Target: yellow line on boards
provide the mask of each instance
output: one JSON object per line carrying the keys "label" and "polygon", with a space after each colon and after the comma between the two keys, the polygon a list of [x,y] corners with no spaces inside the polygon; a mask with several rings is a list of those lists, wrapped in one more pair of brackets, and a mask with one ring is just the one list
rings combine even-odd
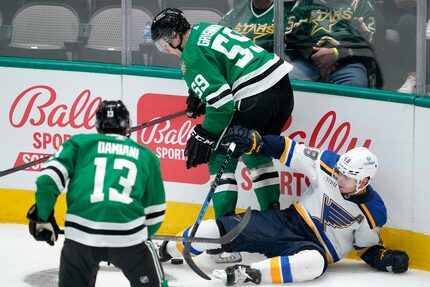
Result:
{"label": "yellow line on boards", "polygon": [[[407,251],[410,257],[410,267],[416,269],[430,271],[430,240],[430,236],[410,231],[385,227],[381,229],[381,236],[386,247],[390,249],[398,249]],[[26,214],[29,208],[34,202],[34,191],[5,189],[0,189],[0,223],[12,223],[27,224]],[[195,204],[175,202],[167,202],[166,218],[158,233],[163,234],[175,235],[194,223],[201,208],[201,204]],[[64,217],[66,210],[66,204],[65,193],[58,198],[55,208],[55,217],[60,226],[64,226]],[[210,205],[206,213],[205,219],[214,218],[214,211]],[[348,258],[359,259],[353,250],[348,256]],[[238,209],[237,212],[244,212],[244,209]]]}

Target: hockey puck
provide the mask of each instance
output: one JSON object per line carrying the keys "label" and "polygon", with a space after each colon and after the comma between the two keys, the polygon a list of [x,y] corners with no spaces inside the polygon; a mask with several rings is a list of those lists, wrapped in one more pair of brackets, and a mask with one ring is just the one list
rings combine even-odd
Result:
{"label": "hockey puck", "polygon": [[176,265],[184,264],[183,263],[183,259],[181,258],[175,258],[171,259],[171,264]]}

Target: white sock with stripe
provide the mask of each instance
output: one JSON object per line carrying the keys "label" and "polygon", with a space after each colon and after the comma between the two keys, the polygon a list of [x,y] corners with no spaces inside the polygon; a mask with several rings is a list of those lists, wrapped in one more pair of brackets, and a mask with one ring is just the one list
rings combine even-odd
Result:
{"label": "white sock with stripe", "polygon": [[312,280],[316,278],[322,274],[324,270],[324,258],[317,250],[303,250],[291,256],[287,256],[275,257],[251,264],[251,268],[255,268],[261,271],[262,277],[262,283],[281,283],[298,282]]}
{"label": "white sock with stripe", "polygon": [[[197,230],[195,237],[216,238],[220,238],[220,233],[217,225],[215,220],[211,219],[202,221]],[[221,248],[221,244],[205,243],[192,243],[191,248],[191,254],[198,255],[208,249],[214,249]],[[170,241],[167,245],[167,252],[173,257],[182,257],[182,254],[185,243],[178,241],[179,242]],[[191,230],[192,226],[184,231],[178,234],[180,236],[188,236],[188,234]]]}

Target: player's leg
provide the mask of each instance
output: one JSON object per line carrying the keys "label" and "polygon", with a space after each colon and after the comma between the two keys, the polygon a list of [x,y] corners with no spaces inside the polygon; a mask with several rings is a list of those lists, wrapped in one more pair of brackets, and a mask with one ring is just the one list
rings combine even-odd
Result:
{"label": "player's leg", "polygon": [[94,257],[93,247],[86,246],[66,238],[61,252],[59,276],[59,287],[73,287],[77,286],[88,287],[94,287],[99,266],[100,259]]}
{"label": "player's leg", "polygon": [[253,183],[253,187],[261,210],[274,209],[279,209],[280,207],[279,203],[280,191],[279,176],[278,171],[274,165],[272,158],[263,156],[254,156],[242,155],[242,159],[245,165],[250,169],[251,173],[251,178]]}
{"label": "player's leg", "polygon": [[130,282],[132,287],[145,286],[167,286],[167,282],[165,282],[163,269],[158,259],[156,249],[151,241],[147,241],[134,246],[118,248],[110,248],[109,261],[122,270],[124,274]]}
{"label": "player's leg", "polygon": [[[236,206],[238,195],[238,188],[236,179],[234,174],[238,163],[238,159],[232,157],[229,161],[227,166],[216,189],[212,200],[216,218],[235,213]],[[218,172],[221,165],[225,157],[225,153],[218,151],[214,151],[208,164],[211,177],[211,181],[213,181],[214,177]]]}
{"label": "player's leg", "polygon": [[[243,251],[256,252],[263,254],[278,254],[284,250],[283,246],[271,244],[277,241],[280,230],[284,232],[289,227],[284,224],[286,218],[283,211],[279,210],[269,210],[262,212],[253,210],[250,220],[246,226],[238,236],[228,244],[220,245],[221,244],[191,243],[191,254],[198,255],[208,249],[216,249],[222,247],[224,251],[231,252]],[[244,213],[230,216],[225,216],[216,220],[206,220],[202,221],[196,233],[196,237],[218,238],[226,234],[238,225]],[[182,255],[183,248],[185,244],[182,242],[168,242],[165,246],[165,250],[171,257],[178,257]],[[187,236],[191,228],[187,228],[184,232],[180,233],[181,236]]]}
{"label": "player's leg", "polygon": [[[288,75],[285,75],[280,81],[270,88],[252,97],[243,99],[238,106],[238,110],[235,113],[231,125],[240,125],[250,129],[255,129],[262,135],[280,135],[290,116],[294,106],[294,99],[292,90]],[[280,193],[279,186],[279,176],[271,158],[259,156],[249,156],[243,155],[242,159],[247,167],[251,169],[254,188],[261,210],[265,210],[271,208],[279,208],[279,197]]]}
{"label": "player's leg", "polygon": [[325,259],[319,250],[313,249],[309,249],[307,250],[302,250],[293,255],[273,257],[250,265],[239,265],[231,266],[223,270],[214,270],[213,275],[224,282],[228,286],[244,282],[252,282],[257,284],[282,283],[299,282],[312,280],[322,275],[326,268]]}
{"label": "player's leg", "polygon": [[[216,220],[210,219],[212,220],[203,220],[200,224],[195,235],[197,237],[215,238],[219,238],[221,235],[219,224]],[[165,241],[161,246],[159,252],[160,257],[168,258],[169,259],[172,257],[182,257],[182,253],[186,242]],[[205,243],[192,243],[191,246],[190,253],[195,256],[199,255],[205,251],[209,249],[217,249],[221,248],[221,244]],[[177,235],[181,236],[188,236],[190,231],[192,227],[189,227],[182,232]],[[163,258],[160,259],[163,260]]]}

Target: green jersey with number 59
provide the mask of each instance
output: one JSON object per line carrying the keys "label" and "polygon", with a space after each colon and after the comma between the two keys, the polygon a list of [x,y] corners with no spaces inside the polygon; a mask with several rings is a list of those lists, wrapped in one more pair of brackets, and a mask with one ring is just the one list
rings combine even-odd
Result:
{"label": "green jersey with number 59", "polygon": [[63,144],[57,152],[43,165],[41,173],[37,180],[36,202],[39,216],[42,220],[46,220],[54,206],[58,195],[65,189],[67,182],[67,211],[65,219],[65,237],[88,246],[103,247],[119,247],[132,246],[142,242],[154,234],[159,228],[164,218],[165,208],[165,195],[159,161],[151,150],[124,136],[113,134],[83,134],[73,136]]}
{"label": "green jersey with number 59", "polygon": [[183,76],[188,86],[206,105],[206,115],[202,124],[203,128],[215,134],[220,134],[228,125],[234,113],[235,107],[242,99],[258,94],[273,86],[291,70],[292,66],[275,55],[254,44],[252,40],[226,27],[204,23],[200,23],[192,27],[180,59],[180,65]]}

